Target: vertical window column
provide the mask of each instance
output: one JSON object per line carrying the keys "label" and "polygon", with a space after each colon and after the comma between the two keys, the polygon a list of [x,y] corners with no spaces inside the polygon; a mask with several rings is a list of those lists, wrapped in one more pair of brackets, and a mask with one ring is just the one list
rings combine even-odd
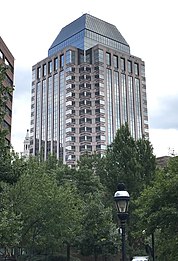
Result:
{"label": "vertical window column", "polygon": [[138,135],[137,136],[138,140],[140,138],[142,138],[142,128],[141,123],[142,125],[141,116],[141,104],[140,89],[140,80],[136,78],[135,79],[135,84],[136,100],[136,117],[137,131]]}
{"label": "vertical window column", "polygon": [[36,87],[36,131],[35,148],[35,155],[39,153],[40,138],[41,126],[41,82],[39,82]]}
{"label": "vertical window column", "polygon": [[52,133],[52,77],[49,77],[48,80],[48,100],[47,117],[48,117],[47,124],[47,154],[50,154],[51,153],[51,149]]}
{"label": "vertical window column", "polygon": [[114,92],[115,96],[114,94],[115,100],[115,109],[116,121],[115,119],[116,124],[116,128],[115,133],[120,127],[120,99],[119,84],[119,74],[118,72],[114,72]]}
{"label": "vertical window column", "polygon": [[126,76],[125,74],[121,74],[121,91],[122,89],[121,95],[121,99],[122,115],[122,119],[121,123],[124,124],[127,122],[127,99],[126,84]]}
{"label": "vertical window column", "polygon": [[107,108],[108,112],[107,110],[108,118],[108,144],[111,144],[113,140],[113,109],[112,92],[112,71],[109,69],[107,69]]}
{"label": "vertical window column", "polygon": [[54,101],[53,99],[54,104],[53,117],[53,153],[57,155],[57,142],[58,138],[57,140],[58,134],[58,74],[55,74],[54,77],[54,88],[53,93]]}
{"label": "vertical window column", "polygon": [[133,79],[130,75],[128,78],[128,91],[129,107],[129,114],[130,130],[131,134],[134,139],[136,138],[135,135],[135,124],[134,109],[134,96],[133,92],[134,94],[133,89]]}
{"label": "vertical window column", "polygon": [[47,107],[46,109],[47,101],[47,89],[46,80],[43,80],[42,85],[42,133],[41,140],[42,138],[41,150],[42,156],[45,160],[46,156],[46,147],[45,149],[46,145],[46,117],[47,119],[46,111]]}
{"label": "vertical window column", "polygon": [[63,151],[64,143],[63,145],[64,135],[64,71],[61,71],[60,74],[60,91],[59,95],[60,99],[59,103],[60,105],[60,122],[59,126],[60,134],[59,143],[60,141],[59,148],[59,157],[62,158],[63,158]]}

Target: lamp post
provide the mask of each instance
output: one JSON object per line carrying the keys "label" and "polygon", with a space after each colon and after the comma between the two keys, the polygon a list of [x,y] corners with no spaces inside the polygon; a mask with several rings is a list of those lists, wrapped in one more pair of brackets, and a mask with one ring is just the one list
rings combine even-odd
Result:
{"label": "lamp post", "polygon": [[122,235],[122,261],[126,261],[125,241],[125,224],[128,217],[128,209],[129,201],[130,197],[128,192],[126,191],[125,184],[123,183],[119,183],[117,189],[119,189],[115,192],[114,197],[114,199],[116,204],[118,219],[119,217],[121,227]]}

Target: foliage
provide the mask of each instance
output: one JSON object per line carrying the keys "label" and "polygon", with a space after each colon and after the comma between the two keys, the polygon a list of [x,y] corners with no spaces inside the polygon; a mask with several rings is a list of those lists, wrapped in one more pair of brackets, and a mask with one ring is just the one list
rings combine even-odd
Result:
{"label": "foliage", "polygon": [[149,140],[141,139],[140,139],[136,141],[137,156],[137,160],[139,164],[140,168],[139,173],[140,171],[140,191],[142,191],[146,186],[150,184],[150,183],[154,178],[156,167],[156,159],[154,154],[153,156],[153,148]]}
{"label": "foliage", "polygon": [[116,241],[118,238],[117,233],[116,226],[113,222],[112,217],[112,209],[105,206],[106,190],[102,184],[101,184],[99,176],[96,174],[98,171],[100,161],[101,163],[101,158],[97,155],[87,155],[87,154],[83,156],[78,164],[78,168],[75,173],[74,178],[78,191],[84,202],[84,208],[82,226],[82,231],[79,242],[79,249],[83,255],[94,255],[96,260],[99,255],[107,256],[116,253],[117,245]]}
{"label": "foliage", "polygon": [[13,248],[15,246],[19,244],[21,235],[22,225],[23,223],[21,219],[21,215],[16,213],[14,209],[13,203],[11,201],[9,197],[10,185],[6,183],[1,182],[1,187],[2,189],[0,197],[1,197],[1,202],[0,221],[0,236],[1,248],[3,247],[7,249]]}
{"label": "foliage", "polygon": [[144,228],[145,232],[145,236],[148,237],[151,233],[155,233],[156,239],[156,250],[157,260],[177,260],[178,258],[177,252],[178,234],[178,229],[177,231],[178,223],[178,205],[177,201],[178,193],[178,156],[170,160],[168,165],[166,169],[157,171],[155,179],[153,183],[148,187],[144,190],[141,196],[137,201],[137,208],[136,213],[139,218],[138,228],[140,233]]}
{"label": "foliage", "polygon": [[[109,147],[106,155],[103,159],[102,164],[102,171],[98,172],[100,176],[101,181],[107,189],[107,197],[108,199],[107,204],[111,206],[113,203],[113,196],[117,188],[118,183],[124,182],[129,193],[131,198],[129,208],[128,233],[128,237],[129,247],[130,256],[133,256],[134,251],[138,251],[141,245],[141,235],[136,235],[135,233],[137,220],[137,216],[134,214],[135,204],[135,200],[139,197],[142,190],[150,184],[151,180],[153,180],[155,171],[155,157],[153,154],[153,149],[149,141],[144,139],[140,139],[136,141],[132,137],[127,124],[124,125],[117,131],[116,136],[113,142]],[[117,212],[114,209],[113,213]]]}
{"label": "foliage", "polygon": [[[7,67],[5,65],[1,64],[0,65],[0,125],[1,125],[4,119],[5,113],[6,113],[5,110],[5,106],[9,98],[8,93],[13,91],[13,88],[12,88],[8,86],[4,86],[5,84],[6,75]],[[1,132],[4,133],[4,132],[5,131]]]}
{"label": "foliage", "polygon": [[104,188],[100,181],[99,175],[98,177],[95,172],[97,163],[99,159],[96,155],[91,155],[93,156],[88,155],[84,155],[78,164],[77,170],[75,172],[73,178],[74,182],[75,182],[78,189],[78,192],[84,200],[87,199],[87,198],[89,194],[93,194],[97,192],[100,192],[101,194],[104,192]]}
{"label": "foliage", "polygon": [[[6,184],[3,188],[1,198],[4,208],[0,215],[1,224],[0,229],[3,240],[0,244],[7,248],[14,246],[25,249],[26,253],[30,256],[41,252],[45,253],[47,248],[49,252],[60,248],[66,242],[72,245],[74,245],[80,234],[81,229],[82,207],[82,201],[77,192],[75,185],[70,182],[66,182],[62,185],[59,186],[54,172],[49,175],[49,172],[47,171],[46,162],[40,162],[38,158],[33,158],[33,157],[25,161],[26,166],[23,170],[17,182],[12,185]],[[10,233],[10,228],[13,233]],[[4,187],[9,188],[5,190]],[[14,240],[12,237],[13,234]]]}
{"label": "foliage", "polygon": [[117,246],[117,241],[118,237],[116,227],[112,220],[112,212],[111,208],[106,208],[103,204],[99,194],[95,194],[94,196],[90,195],[87,202],[86,202],[84,215],[83,220],[83,228],[80,240],[80,250],[83,255],[94,255],[96,260],[99,255],[107,256],[112,254],[116,254]]}
{"label": "foliage", "polygon": [[137,198],[144,187],[150,182],[154,175],[155,167],[155,158],[153,155],[152,147],[149,141],[142,139],[135,141],[131,135],[129,129],[128,124],[122,126],[117,132],[114,141],[108,149],[106,156],[103,161],[103,171],[99,173],[101,180],[107,188],[111,197],[117,189],[117,184],[121,182],[125,183],[127,189],[133,198]]}
{"label": "foliage", "polygon": [[149,141],[143,140],[135,141],[131,136],[127,125],[122,127],[118,131],[115,139],[103,158],[96,154],[92,155],[85,154],[79,162],[76,169],[72,169],[58,161],[55,156],[51,156],[44,162],[40,157],[30,157],[29,160],[21,158],[14,152],[9,153],[6,162],[7,170],[4,166],[0,172],[1,183],[2,190],[0,199],[2,207],[0,214],[0,232],[4,241],[2,239],[2,245],[8,247],[17,247],[24,248],[28,257],[38,253],[50,253],[58,251],[65,245],[69,248],[71,246],[79,249],[83,255],[94,255],[96,259],[98,255],[109,256],[107,255],[115,254],[118,246],[117,224],[113,222],[113,205],[113,195],[119,182],[125,182],[127,188],[131,196],[130,212],[129,219],[128,240],[132,252],[133,248],[138,249],[143,240],[143,236],[137,232],[137,222],[139,214],[134,211],[136,207],[136,201],[139,197],[143,188],[147,188],[154,177],[155,161]]}
{"label": "foliage", "polygon": [[10,150],[10,146],[6,141],[6,135],[8,134],[8,130],[4,128],[4,119],[6,112],[6,103],[8,102],[9,98],[9,93],[12,93],[13,89],[14,88],[5,85],[6,73],[7,67],[1,64],[0,65],[0,149],[0,177],[0,181],[11,183],[11,184],[16,181],[18,175],[17,172],[17,168],[14,174],[11,163],[12,161],[14,162],[16,156],[13,152],[11,156]]}

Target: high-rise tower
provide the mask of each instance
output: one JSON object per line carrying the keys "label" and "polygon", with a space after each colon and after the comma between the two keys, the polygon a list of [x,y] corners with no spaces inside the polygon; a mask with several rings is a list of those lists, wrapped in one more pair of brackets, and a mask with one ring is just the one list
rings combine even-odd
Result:
{"label": "high-rise tower", "polygon": [[58,158],[63,158],[63,162],[72,166],[79,158],[81,154],[87,152],[92,153],[96,152],[102,155],[107,147],[114,139],[117,129],[126,122],[128,123],[132,136],[137,139],[144,136],[148,138],[148,122],[145,75],[145,64],[141,59],[130,54],[130,49],[129,45],[115,26],[92,16],[88,14],[84,14],[79,18],[63,28],[54,41],[48,51],[48,57],[33,66],[32,71],[32,86],[31,109],[30,152],[35,155],[41,153],[46,160],[48,153],[55,153]]}

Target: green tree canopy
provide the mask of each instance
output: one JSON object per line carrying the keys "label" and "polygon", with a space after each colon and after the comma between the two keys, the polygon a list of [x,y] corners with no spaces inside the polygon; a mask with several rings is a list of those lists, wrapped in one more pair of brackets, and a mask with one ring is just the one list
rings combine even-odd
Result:
{"label": "green tree canopy", "polygon": [[145,232],[145,236],[148,237],[151,233],[155,233],[156,250],[157,260],[178,260],[177,248],[178,238],[178,205],[177,201],[178,193],[178,157],[173,157],[175,158],[171,158],[166,169],[162,170],[158,170],[154,181],[151,185],[144,190],[141,196],[137,201],[137,205],[136,212],[139,221],[137,225],[138,233],[144,230]]}
{"label": "green tree canopy", "polygon": [[[26,168],[15,184],[10,186],[6,194],[4,190],[2,192],[8,203],[3,205],[7,213],[6,216],[10,216],[11,212],[15,215],[14,220],[20,222],[16,227],[19,232],[17,236],[18,244],[14,245],[23,248],[31,255],[42,250],[43,254],[47,248],[50,251],[58,249],[65,241],[71,244],[75,244],[75,241],[80,233],[81,228],[82,208],[82,202],[73,183],[67,182],[63,185],[58,185],[55,173],[50,174],[46,170],[46,163],[40,162],[38,158],[30,158],[26,163]],[[9,240],[6,244],[10,241],[11,234],[8,233],[8,225],[2,231],[2,239],[8,234]],[[3,220],[3,214],[0,219]]]}
{"label": "green tree canopy", "polygon": [[127,189],[132,196],[132,197],[137,198],[144,187],[152,180],[154,176],[155,166],[155,157],[153,154],[153,148],[148,140],[142,139],[135,141],[131,135],[129,129],[128,124],[124,125],[117,131],[116,136],[113,142],[109,147],[106,156],[103,160],[103,170],[100,174],[101,180],[108,189],[108,191],[112,197],[117,188],[117,184],[121,182],[125,183]]}

